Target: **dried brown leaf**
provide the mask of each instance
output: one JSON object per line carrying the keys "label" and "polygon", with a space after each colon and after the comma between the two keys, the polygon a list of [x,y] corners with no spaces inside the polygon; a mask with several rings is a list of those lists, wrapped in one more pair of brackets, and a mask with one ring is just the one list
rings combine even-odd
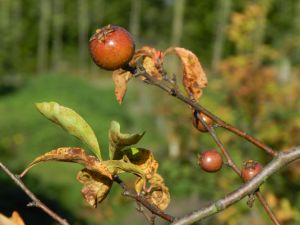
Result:
{"label": "dried brown leaf", "polygon": [[152,76],[158,80],[161,80],[162,79],[162,75],[160,67],[156,65],[154,59],[149,57],[145,57],[143,61],[143,65],[147,73],[148,73]]}
{"label": "dried brown leaf", "polygon": [[0,214],[0,225],[25,225],[24,221],[23,221],[18,212],[15,211],[11,214],[13,215],[9,218],[5,216],[2,214]]}
{"label": "dried brown leaf", "polygon": [[150,197],[150,201],[155,205],[162,210],[164,210],[169,205],[170,201],[170,196],[168,188],[165,184],[163,179],[160,175],[156,173],[149,181],[150,185],[152,186],[154,191],[151,193]]}
{"label": "dried brown leaf", "polygon": [[24,221],[23,220],[17,211],[15,211],[12,213],[11,220],[17,225],[25,225]]}
{"label": "dried brown leaf", "polygon": [[132,75],[129,71],[125,71],[125,70],[120,69],[118,70],[113,71],[112,76],[112,78],[115,84],[115,94],[118,102],[121,104],[126,93],[127,88],[127,84],[130,79],[131,79]]}
{"label": "dried brown leaf", "polygon": [[[146,190],[145,197],[150,203],[155,205],[162,210],[163,210],[168,207],[168,206],[170,202],[170,194],[168,188],[165,184],[163,179],[160,175],[156,173],[148,181],[150,185],[150,189]],[[139,178],[137,180],[135,184],[135,190],[139,193],[143,190],[143,186],[144,186],[143,180]]]}
{"label": "dried brown leaf", "polygon": [[183,84],[188,94],[194,98],[195,100],[199,100],[199,99],[202,95],[202,89],[206,87],[207,85],[207,78],[205,73],[196,55],[192,52],[184,48],[174,47],[167,49],[164,54],[173,53],[174,53],[178,56],[181,61],[183,69]]}
{"label": "dried brown leaf", "polygon": [[68,147],[63,147],[51,151],[44,154],[38,157],[22,172],[21,177],[25,175],[30,169],[38,163],[42,162],[51,161],[58,161],[69,162],[78,163],[83,165],[88,169],[99,173],[111,179],[112,181],[112,176],[107,167],[102,164],[96,157],[88,155],[86,155],[84,149],[80,148]]}
{"label": "dried brown leaf", "polygon": [[146,46],[144,46],[135,53],[131,62],[131,65],[136,66],[137,61],[140,59],[144,60],[143,61],[143,65],[147,72],[152,76],[159,80],[163,79],[162,78],[163,68],[163,56],[162,52],[152,47]]}
{"label": "dried brown leaf", "polygon": [[85,199],[88,203],[90,205],[96,208],[98,203],[100,203],[105,199],[109,192],[112,185],[113,181],[106,176],[103,176],[103,175],[99,173],[85,168],[79,172],[76,179],[84,185],[81,191],[82,194]]}

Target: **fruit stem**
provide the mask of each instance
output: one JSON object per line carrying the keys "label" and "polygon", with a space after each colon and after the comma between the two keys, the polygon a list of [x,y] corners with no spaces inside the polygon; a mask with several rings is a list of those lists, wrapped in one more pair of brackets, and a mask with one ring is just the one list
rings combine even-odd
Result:
{"label": "fruit stem", "polygon": [[137,71],[137,68],[135,67],[130,66],[129,64],[124,64],[126,65],[122,66],[122,69],[128,71],[134,75]]}

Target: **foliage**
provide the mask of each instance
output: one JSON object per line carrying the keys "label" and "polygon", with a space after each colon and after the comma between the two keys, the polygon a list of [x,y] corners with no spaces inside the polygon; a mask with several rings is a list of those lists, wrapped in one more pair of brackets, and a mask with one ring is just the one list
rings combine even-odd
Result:
{"label": "foliage", "polygon": [[[143,193],[148,200],[162,210],[166,208],[170,201],[170,197],[168,189],[165,185],[162,177],[157,172],[158,164],[150,150],[135,148],[130,148],[124,151],[123,149],[137,143],[142,138],[143,134],[122,134],[120,131],[120,126],[117,122],[113,121],[109,132],[110,159],[103,161],[101,155],[99,146],[95,150],[94,145],[98,146],[98,142],[93,132],[90,127],[82,117],[72,110],[68,108],[61,106],[58,103],[52,102],[37,103],[38,110],[51,121],[60,125],[69,133],[77,137],[92,147],[93,152],[98,158],[92,156],[86,155],[83,149],[77,148],[59,148],[46,153],[38,157],[25,169],[21,175],[22,178],[32,167],[38,163],[52,160],[57,161],[72,162],[81,164],[86,167],[78,173],[77,178],[84,186],[81,192],[88,203],[94,207],[105,199],[110,190],[115,176],[123,172],[131,173],[139,177],[136,182],[136,190],[139,195]],[[148,181],[150,186],[148,189],[146,186]]]}

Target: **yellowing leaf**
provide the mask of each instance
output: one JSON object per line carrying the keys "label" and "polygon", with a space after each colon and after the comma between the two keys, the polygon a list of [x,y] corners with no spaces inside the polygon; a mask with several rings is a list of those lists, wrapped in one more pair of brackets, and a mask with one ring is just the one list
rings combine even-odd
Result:
{"label": "yellowing leaf", "polygon": [[41,103],[37,103],[36,105],[39,111],[47,118],[60,126],[72,135],[78,138],[89,146],[90,146],[96,156],[101,160],[102,160],[100,149],[98,142],[93,130],[85,120],[78,114],[73,110],[69,108],[62,106],[55,102],[45,102]]}
{"label": "yellowing leaf", "polygon": [[81,192],[83,196],[88,203],[90,205],[96,208],[98,203],[100,203],[105,199],[109,192],[112,185],[113,181],[107,177],[101,174],[94,171],[89,170],[85,168],[78,173],[77,178],[78,181],[84,184],[83,188],[82,188]]}
{"label": "yellowing leaf", "polygon": [[207,78],[205,73],[196,55],[192,52],[186,49],[177,47],[173,47],[168,49],[167,49],[164,54],[173,53],[175,53],[181,61],[183,69],[183,84],[186,90],[186,92],[196,100],[200,100],[199,99],[202,95],[202,89],[206,87],[207,85]]}
{"label": "yellowing leaf", "polygon": [[136,165],[137,166],[142,170],[146,177],[148,179],[152,178],[152,177],[157,171],[158,166],[158,162],[154,159],[153,153],[149,150],[140,148],[130,148],[117,152],[119,153],[115,155],[116,160],[117,159],[123,158],[125,155],[131,163]]}
{"label": "yellowing leaf", "polygon": [[107,160],[102,162],[112,175],[116,175],[124,172],[131,173],[142,178],[144,181],[145,179],[145,174],[143,170],[138,166],[132,163],[125,157],[123,159],[119,160]]}
{"label": "yellowing leaf", "polygon": [[96,157],[88,155],[86,155],[84,149],[79,148],[65,147],[63,148],[59,148],[46,153],[43,155],[38,157],[22,172],[21,177],[25,175],[30,169],[38,163],[42,162],[51,161],[56,161],[71,162],[81,164],[85,166],[88,169],[95,172],[107,177],[112,180],[112,176],[107,167],[101,163],[104,161],[99,161]]}
{"label": "yellowing leaf", "polygon": [[18,213],[18,212],[15,211],[11,214],[13,215],[9,218],[5,216],[2,214],[0,214],[0,225],[25,225],[24,221],[22,219]]}
{"label": "yellowing leaf", "polygon": [[140,134],[134,133],[135,134],[121,133],[120,128],[120,124],[117,122],[112,120],[109,132],[109,153],[110,159],[114,159],[114,157],[115,153],[123,149],[124,147],[129,146],[135,144],[143,137],[144,133],[144,132]]}
{"label": "yellowing leaf", "polygon": [[131,79],[132,75],[129,71],[125,71],[121,69],[113,71],[112,78],[114,82],[115,86],[115,94],[118,102],[121,104],[126,93],[127,87],[127,82]]}

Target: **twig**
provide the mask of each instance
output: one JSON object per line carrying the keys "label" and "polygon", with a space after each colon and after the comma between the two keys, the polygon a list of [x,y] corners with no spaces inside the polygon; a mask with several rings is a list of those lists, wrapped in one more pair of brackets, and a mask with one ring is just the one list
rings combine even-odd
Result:
{"label": "twig", "polygon": [[64,225],[70,225],[67,221],[67,220],[61,217],[49,208],[31,192],[19,178],[15,175],[5,166],[0,161],[0,168],[15,182],[17,186],[19,186],[25,193],[33,202],[28,203],[28,205],[26,206],[33,207],[31,206],[39,208],[59,223],[59,224]]}
{"label": "twig", "polygon": [[[222,152],[225,157],[228,164],[237,175],[241,177],[241,172],[239,168],[232,159],[229,153],[224,146],[218,137],[214,130],[213,126],[209,126],[202,118],[201,115],[198,119],[202,124],[208,131]],[[274,224],[275,225],[280,225],[280,223],[276,216],[273,212],[268,204],[259,190],[258,190],[254,192],[266,212]]]}
{"label": "twig", "polygon": [[208,125],[200,116],[198,119],[208,131],[211,136],[222,152],[225,157],[228,164],[234,171],[239,177],[241,174],[240,170],[236,164],[234,162],[231,157],[229,153],[224,146],[217,136],[215,132],[213,127]]}
{"label": "twig", "polygon": [[169,222],[173,222],[175,219],[176,218],[172,216],[159,209],[159,208],[154,205],[151,204],[142,196],[132,192],[126,187],[125,183],[121,180],[119,176],[114,176],[113,178],[115,182],[119,184],[122,188],[124,190],[123,195],[134,199],[139,203],[149,210],[152,213],[156,215]]}
{"label": "twig", "polygon": [[[134,75],[137,77],[142,76],[146,78],[147,84],[152,84],[156,86],[169,93],[169,94],[186,103],[192,107],[196,110],[203,113],[207,116],[211,118],[215,123],[224,128],[242,137],[246,140],[252,143],[272,156],[275,157],[279,154],[269,147],[252,136],[241,130],[229,124],[222,120],[202,106],[195,101],[183,95],[178,88],[176,82],[175,84],[171,82],[165,78],[164,80],[168,81],[168,85],[154,78],[148,73],[146,72],[144,68],[140,65],[136,71]],[[209,132],[212,137],[221,150],[226,159],[229,166],[240,176],[240,170],[236,164],[233,161],[229,153],[219,139],[214,131],[213,127],[208,127],[205,121],[200,118],[201,122],[206,128]],[[255,193],[262,205],[265,210],[275,225],[280,225],[278,220],[259,191],[256,191]]]}
{"label": "twig", "polygon": [[279,223],[278,219],[271,209],[269,205],[266,201],[264,197],[261,193],[261,192],[258,191],[254,194],[256,194],[256,196],[259,200],[265,210],[272,221],[275,225],[280,225],[280,221]]}
{"label": "twig", "polygon": [[252,179],[224,197],[212,203],[205,207],[203,207],[190,214],[189,214],[178,219],[173,222],[172,225],[179,225],[190,224],[197,221],[202,220],[207,217],[215,214],[227,208],[235,203],[239,201],[248,195],[255,192],[265,180],[283,167],[292,162],[300,158],[300,146],[296,146],[298,147],[293,148],[288,151],[284,152],[280,152],[270,163],[266,165],[262,171]]}
{"label": "twig", "polygon": [[172,87],[173,86],[170,87],[162,82],[158,80],[153,77],[148,73],[145,70],[142,66],[139,66],[134,75],[136,77],[141,76],[145,77],[148,84],[152,84],[160,88],[168,93],[173,96],[189,105],[193,108],[203,113],[209,117],[216,123],[220,126],[239,136],[243,137],[243,138],[252,143],[272,156],[274,157],[278,154],[274,150],[263,143],[261,142],[257,139],[243,131],[227,123],[212,113],[195,101],[184,95],[176,88]]}

